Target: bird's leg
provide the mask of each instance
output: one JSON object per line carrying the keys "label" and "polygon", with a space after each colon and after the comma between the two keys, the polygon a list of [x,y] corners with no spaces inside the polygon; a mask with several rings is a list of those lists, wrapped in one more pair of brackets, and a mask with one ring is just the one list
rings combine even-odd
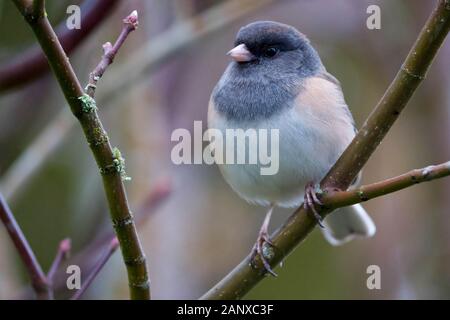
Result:
{"label": "bird's leg", "polygon": [[325,228],[322,222],[323,219],[317,211],[315,207],[317,206],[315,205],[321,206],[323,205],[321,201],[317,197],[315,185],[311,182],[306,185],[305,190],[304,202],[304,206],[307,211],[313,215],[313,217],[317,222],[321,228]]}
{"label": "bird's leg", "polygon": [[274,246],[269,236],[268,229],[271,217],[275,205],[271,205],[266,215],[263,223],[259,232],[258,237],[252,250],[251,259],[252,262],[258,254],[264,267],[267,272],[276,277],[277,275],[272,269],[266,258],[264,254],[264,245],[266,244],[272,246]]}

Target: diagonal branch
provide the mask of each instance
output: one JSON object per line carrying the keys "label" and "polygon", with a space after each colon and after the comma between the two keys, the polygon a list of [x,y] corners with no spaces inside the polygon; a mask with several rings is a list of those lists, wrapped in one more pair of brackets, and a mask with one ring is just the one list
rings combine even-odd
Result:
{"label": "diagonal branch", "polygon": [[32,7],[33,12],[37,12],[40,13],[45,14],[45,0],[33,0]]}
{"label": "diagonal branch", "polygon": [[[439,0],[435,8],[424,26],[401,68],[383,96],[352,142],[326,176],[321,182],[321,188],[329,190],[337,188],[345,191],[385,136],[407,103],[418,86],[424,78],[427,71],[450,29],[450,0]],[[257,283],[263,279],[265,274],[258,259],[256,269],[249,256],[248,256],[217,284],[204,295],[201,299],[239,299],[252,289]],[[272,238],[275,249],[269,263],[274,266],[281,262],[316,226],[316,222],[307,213],[302,206],[293,213],[286,223],[273,234]],[[325,216],[331,211],[321,207],[321,216]]]}
{"label": "diagonal branch", "polygon": [[32,285],[38,299],[42,299],[47,300],[52,298],[51,290],[45,275],[30,246],[6,202],[0,193],[0,219],[3,223],[21,258],[30,276]]}
{"label": "diagonal branch", "polygon": [[113,254],[117,249],[119,244],[117,239],[115,236],[110,242],[107,249],[103,255],[100,259],[96,264],[94,268],[88,276],[86,280],[85,279],[82,286],[71,298],[71,300],[77,300],[81,298],[81,297],[89,287],[100,272],[104,266]]}
{"label": "diagonal branch", "polygon": [[328,210],[347,206],[363,202],[407,188],[417,184],[434,180],[449,176],[450,174],[450,161],[437,165],[430,166],[420,169],[415,169],[401,175],[378,182],[367,185],[361,186],[359,188],[346,191],[332,191],[328,193],[324,193],[321,199],[325,208]]}
{"label": "diagonal branch", "polygon": [[106,70],[110,64],[112,64],[116,55],[130,33],[136,29],[138,25],[138,15],[137,11],[133,11],[132,13],[123,20],[123,27],[121,33],[113,46],[110,42],[106,42],[103,46],[104,53],[99,64],[96,67],[91,73],[89,77],[89,82],[86,88],[87,93],[93,98],[95,93],[96,85],[98,81],[103,75]]}
{"label": "diagonal branch", "polygon": [[53,284],[54,278],[59,267],[60,267],[64,260],[68,258],[71,248],[71,239],[67,238],[61,241],[59,245],[57,253],[47,274],[47,279],[53,290]]}
{"label": "diagonal branch", "polygon": [[[157,208],[168,198],[172,190],[170,182],[166,179],[161,179],[152,189],[142,204],[139,205],[136,211],[136,225],[140,228],[146,224],[147,220],[157,212]],[[112,230],[99,230],[94,238],[89,241],[89,245],[84,248],[74,256],[68,263],[79,265],[82,270],[86,270],[90,275],[96,266],[91,264],[91,257],[98,255],[100,250],[112,243],[112,242],[115,237]],[[54,289],[57,293],[61,288],[65,288],[66,280],[64,277],[60,277],[55,283]]]}
{"label": "diagonal branch", "polygon": [[[5,62],[0,67],[0,92],[12,89],[26,84],[48,71],[48,64],[45,56],[39,46],[33,46]],[[82,26],[81,30],[71,30],[67,28],[65,19],[56,30],[57,35],[66,53],[69,54],[81,44],[83,40],[87,38],[97,26],[103,22],[108,15],[112,12],[119,0],[85,0],[80,7]]]}
{"label": "diagonal branch", "polygon": [[31,12],[23,0],[14,0],[16,5],[30,26],[43,50],[56,77],[72,112],[79,121],[101,174],[112,221],[122,252],[128,275],[130,294],[132,299],[150,299],[150,289],[146,261],[139,239],[132,214],[130,210],[123,181],[125,177],[124,166],[124,160],[117,148],[113,149],[109,141],[109,137],[105,131],[97,112],[97,108],[94,100],[83,92],[83,89],[46,15],[42,12]]}
{"label": "diagonal branch", "polygon": [[127,89],[134,84],[138,83],[152,71],[157,68],[170,59],[177,53],[191,49],[203,42],[208,43],[209,39],[213,40],[214,36],[228,27],[237,20],[264,7],[269,6],[277,1],[272,0],[226,0],[188,19],[181,21],[162,33],[152,41],[147,42],[146,44],[131,54],[128,60],[113,70],[110,75],[112,79],[119,79],[116,81],[108,81],[104,88],[108,95],[106,98],[111,99],[113,95]]}

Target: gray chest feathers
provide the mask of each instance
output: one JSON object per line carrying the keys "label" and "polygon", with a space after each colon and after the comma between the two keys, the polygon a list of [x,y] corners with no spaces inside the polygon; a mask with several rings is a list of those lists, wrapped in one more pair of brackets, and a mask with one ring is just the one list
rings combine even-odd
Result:
{"label": "gray chest feathers", "polygon": [[231,77],[226,73],[214,89],[212,97],[217,112],[224,116],[228,120],[250,121],[255,120],[268,119],[276,113],[285,109],[292,107],[292,102],[298,92],[298,79],[275,79],[266,77],[262,77],[256,80],[251,77]]}

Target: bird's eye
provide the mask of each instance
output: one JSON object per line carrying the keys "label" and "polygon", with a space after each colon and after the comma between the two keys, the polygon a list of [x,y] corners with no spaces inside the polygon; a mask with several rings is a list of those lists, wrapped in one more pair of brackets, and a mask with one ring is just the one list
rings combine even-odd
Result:
{"label": "bird's eye", "polygon": [[275,47],[269,47],[265,49],[264,50],[264,56],[271,58],[275,56],[279,51],[280,50]]}

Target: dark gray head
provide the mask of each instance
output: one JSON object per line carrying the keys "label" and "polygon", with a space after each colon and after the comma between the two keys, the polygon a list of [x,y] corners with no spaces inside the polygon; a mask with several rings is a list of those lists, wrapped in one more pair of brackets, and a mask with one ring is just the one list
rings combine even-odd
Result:
{"label": "dark gray head", "polygon": [[281,23],[269,21],[259,21],[250,24],[240,29],[237,35],[234,48],[228,53],[233,59],[213,92],[213,98],[217,109],[229,119],[242,120],[251,120],[268,117],[275,113],[278,109],[288,107],[290,102],[298,93],[302,80],[325,70],[317,53],[310,44],[308,39],[295,28]]}
{"label": "dark gray head", "polygon": [[[276,67],[278,72],[283,72],[296,73],[301,76],[308,76],[317,72],[322,66],[320,59],[317,53],[310,44],[308,39],[294,27],[281,23],[270,21],[257,21],[241,28],[238,33],[235,42],[236,47],[240,45],[248,50],[249,54],[247,59],[239,59],[235,62],[243,68],[250,68],[252,67],[260,69],[267,68],[272,69]],[[233,57],[233,49],[228,53]]]}

